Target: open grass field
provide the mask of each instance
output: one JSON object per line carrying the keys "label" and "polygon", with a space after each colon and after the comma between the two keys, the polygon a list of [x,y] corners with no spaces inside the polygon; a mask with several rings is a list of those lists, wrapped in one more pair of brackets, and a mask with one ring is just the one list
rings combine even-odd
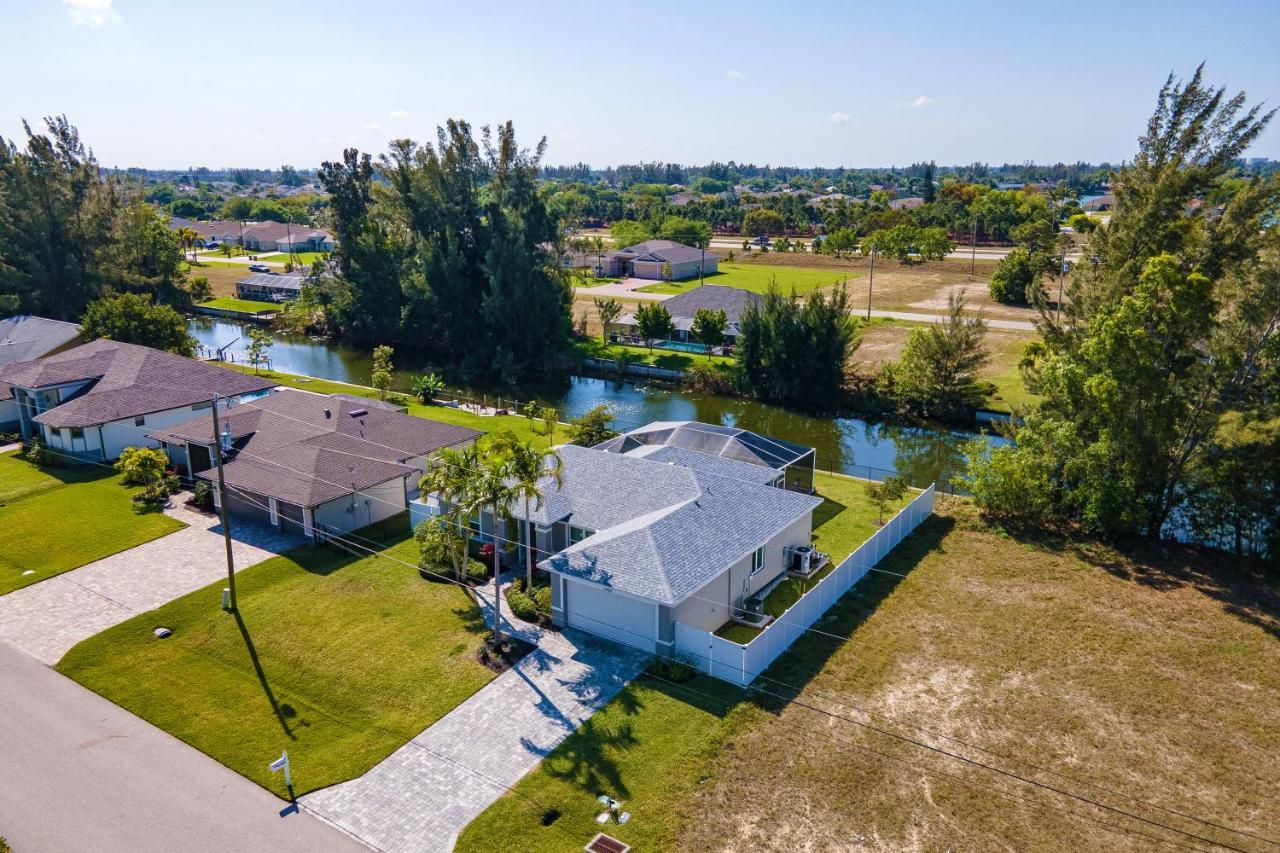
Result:
{"label": "open grass field", "polygon": [[[284,749],[289,750],[297,795],[360,775],[495,677],[475,658],[484,630],[472,601],[459,586],[423,580],[414,569],[386,558],[416,563],[417,550],[402,514],[368,531],[386,542],[385,557],[354,558],[331,547],[303,546],[237,574],[238,616],[220,610],[221,581],[94,636],[72,649],[58,665],[59,671],[188,743],[273,792],[286,796],[282,777],[266,767]],[[151,634],[156,625],[170,626],[174,635],[162,641]]]}
{"label": "open grass field", "polygon": [[0,594],[35,583],[180,529],[185,525],[155,509],[142,509],[130,499],[136,490],[121,486],[116,473],[99,467],[39,468],[13,453],[0,455]]}
{"label": "open grass field", "polygon": [[284,264],[293,263],[295,267],[309,268],[315,262],[326,258],[327,254],[323,252],[294,252],[291,258],[290,253],[282,252],[263,254],[258,255],[258,259],[263,262]]}
{"label": "open grass field", "polygon": [[[1280,599],[1218,555],[1175,546],[1127,552],[1064,537],[1022,540],[983,525],[966,502],[947,505],[880,565],[845,597],[806,635],[745,694],[703,677],[678,686],[645,675],[463,832],[459,850],[491,849],[496,838],[518,838],[523,850],[577,849],[595,834],[596,793],[621,798],[633,820],[607,831],[638,849],[727,850],[1150,850],[1164,847],[1141,833],[1203,850],[1205,844],[877,732],[870,725],[1241,849],[1265,849],[1265,844],[1173,815],[1139,800],[1274,838],[1280,813]],[[563,814],[548,827],[539,818],[551,807]]]}
{"label": "open grass field", "polygon": [[219,298],[226,297],[234,298],[236,293],[236,283],[250,275],[245,264],[219,263],[207,263],[192,267],[188,265],[184,267],[192,278],[203,277],[208,280],[214,296]]}
{"label": "open grass field", "polygon": [[[763,294],[774,281],[785,294],[793,288],[801,295],[829,287],[846,279],[855,279],[859,274],[851,269],[770,265],[765,263],[720,263],[717,273],[705,276],[705,283],[731,286]],[[680,294],[699,286],[699,280],[695,278],[687,281],[659,283],[641,288],[642,292]]]}
{"label": "open grass field", "polygon": [[223,310],[236,311],[253,314],[264,312],[277,312],[281,310],[281,306],[276,303],[242,299],[231,297],[220,297],[201,304],[201,307],[214,308]]}
{"label": "open grass field", "polygon": [[605,343],[599,335],[590,338],[575,340],[573,344],[580,357],[589,357],[614,360],[624,351],[633,363],[644,364],[673,369],[686,370],[698,363],[725,364],[737,363],[733,357],[700,355],[659,348],[650,349],[643,347]]}

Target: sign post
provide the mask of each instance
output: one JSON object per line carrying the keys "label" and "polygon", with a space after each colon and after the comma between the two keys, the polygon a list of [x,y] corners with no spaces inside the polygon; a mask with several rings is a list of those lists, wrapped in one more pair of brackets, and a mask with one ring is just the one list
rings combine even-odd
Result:
{"label": "sign post", "polygon": [[291,769],[287,750],[282,752],[281,757],[269,765],[269,769],[274,772],[284,771],[284,776],[286,787],[292,792]]}

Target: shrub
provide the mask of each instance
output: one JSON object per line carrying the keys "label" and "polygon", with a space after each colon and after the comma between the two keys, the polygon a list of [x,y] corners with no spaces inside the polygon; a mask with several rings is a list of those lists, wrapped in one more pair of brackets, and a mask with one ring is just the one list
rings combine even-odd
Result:
{"label": "shrub", "polygon": [[678,652],[674,657],[655,657],[646,669],[648,673],[658,678],[677,683],[683,683],[692,680],[699,672],[695,662],[690,656]]}
{"label": "shrub", "polygon": [[995,520],[1027,522],[1041,519],[1047,516],[1052,508],[1053,483],[1051,473],[1045,465],[1041,455],[1019,451],[1014,444],[991,448],[978,438],[966,444],[967,467],[965,474],[960,478],[986,516]]}
{"label": "shrub", "polygon": [[741,385],[739,370],[735,365],[699,362],[695,364],[686,371],[684,384],[687,389],[695,392],[724,395],[735,394]]}
{"label": "shrub", "polygon": [[67,463],[67,458],[57,452],[50,450],[40,438],[36,437],[31,442],[26,451],[26,459],[37,467],[58,468],[65,467]]}
{"label": "shrub", "polygon": [[536,603],[523,592],[514,588],[509,588],[506,594],[507,601],[513,614],[518,618],[530,622],[538,622],[540,617]]}
{"label": "shrub", "polygon": [[212,487],[209,481],[205,480],[198,480],[194,487],[191,503],[198,508],[204,510],[211,510],[213,506]]}
{"label": "shrub", "polygon": [[552,594],[550,586],[540,586],[533,589],[533,599],[538,608],[544,615],[550,614],[552,605]]}
{"label": "shrub", "polygon": [[479,560],[473,559],[467,562],[466,576],[469,580],[477,583],[485,581],[489,577],[490,571],[489,566]]}
{"label": "shrub", "polygon": [[114,467],[122,473],[122,484],[129,486],[149,486],[161,479],[168,464],[168,458],[164,451],[157,448],[143,447],[125,447]]}

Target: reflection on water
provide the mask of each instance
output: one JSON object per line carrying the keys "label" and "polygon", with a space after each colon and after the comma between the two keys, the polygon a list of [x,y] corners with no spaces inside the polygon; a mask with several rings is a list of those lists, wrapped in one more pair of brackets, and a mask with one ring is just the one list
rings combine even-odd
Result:
{"label": "reflection on water", "polygon": [[[564,419],[578,416],[597,403],[606,402],[616,411],[618,427],[631,428],[659,420],[691,420],[736,426],[816,448],[818,467],[865,476],[884,476],[892,471],[902,474],[914,485],[947,484],[963,466],[962,444],[976,433],[928,427],[908,427],[864,421],[854,417],[815,417],[750,400],[691,393],[667,387],[573,375],[546,387],[524,390],[523,396],[535,395],[543,404],[555,407]],[[372,354],[348,346],[296,336],[277,335],[269,354],[275,370],[368,385],[371,373]],[[231,321],[202,317],[190,320],[189,330],[204,347],[217,348],[230,344],[229,353],[243,353],[246,335],[245,326]],[[411,377],[422,373],[427,366],[407,363],[398,358],[394,387],[408,388]],[[991,443],[1005,443],[999,436],[986,435]]]}

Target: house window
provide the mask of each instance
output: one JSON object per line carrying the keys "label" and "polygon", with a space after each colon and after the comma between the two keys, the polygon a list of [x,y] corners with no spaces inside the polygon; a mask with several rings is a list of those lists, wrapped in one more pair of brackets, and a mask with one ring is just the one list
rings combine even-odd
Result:
{"label": "house window", "polygon": [[595,531],[590,529],[569,525],[569,534],[570,544],[576,544],[593,535]]}
{"label": "house window", "polygon": [[752,553],[752,562],[751,575],[757,573],[764,567],[765,557],[765,547],[762,546]]}
{"label": "house window", "polygon": [[134,418],[134,423],[135,427],[141,427],[145,425],[146,421],[145,416],[138,416]]}

